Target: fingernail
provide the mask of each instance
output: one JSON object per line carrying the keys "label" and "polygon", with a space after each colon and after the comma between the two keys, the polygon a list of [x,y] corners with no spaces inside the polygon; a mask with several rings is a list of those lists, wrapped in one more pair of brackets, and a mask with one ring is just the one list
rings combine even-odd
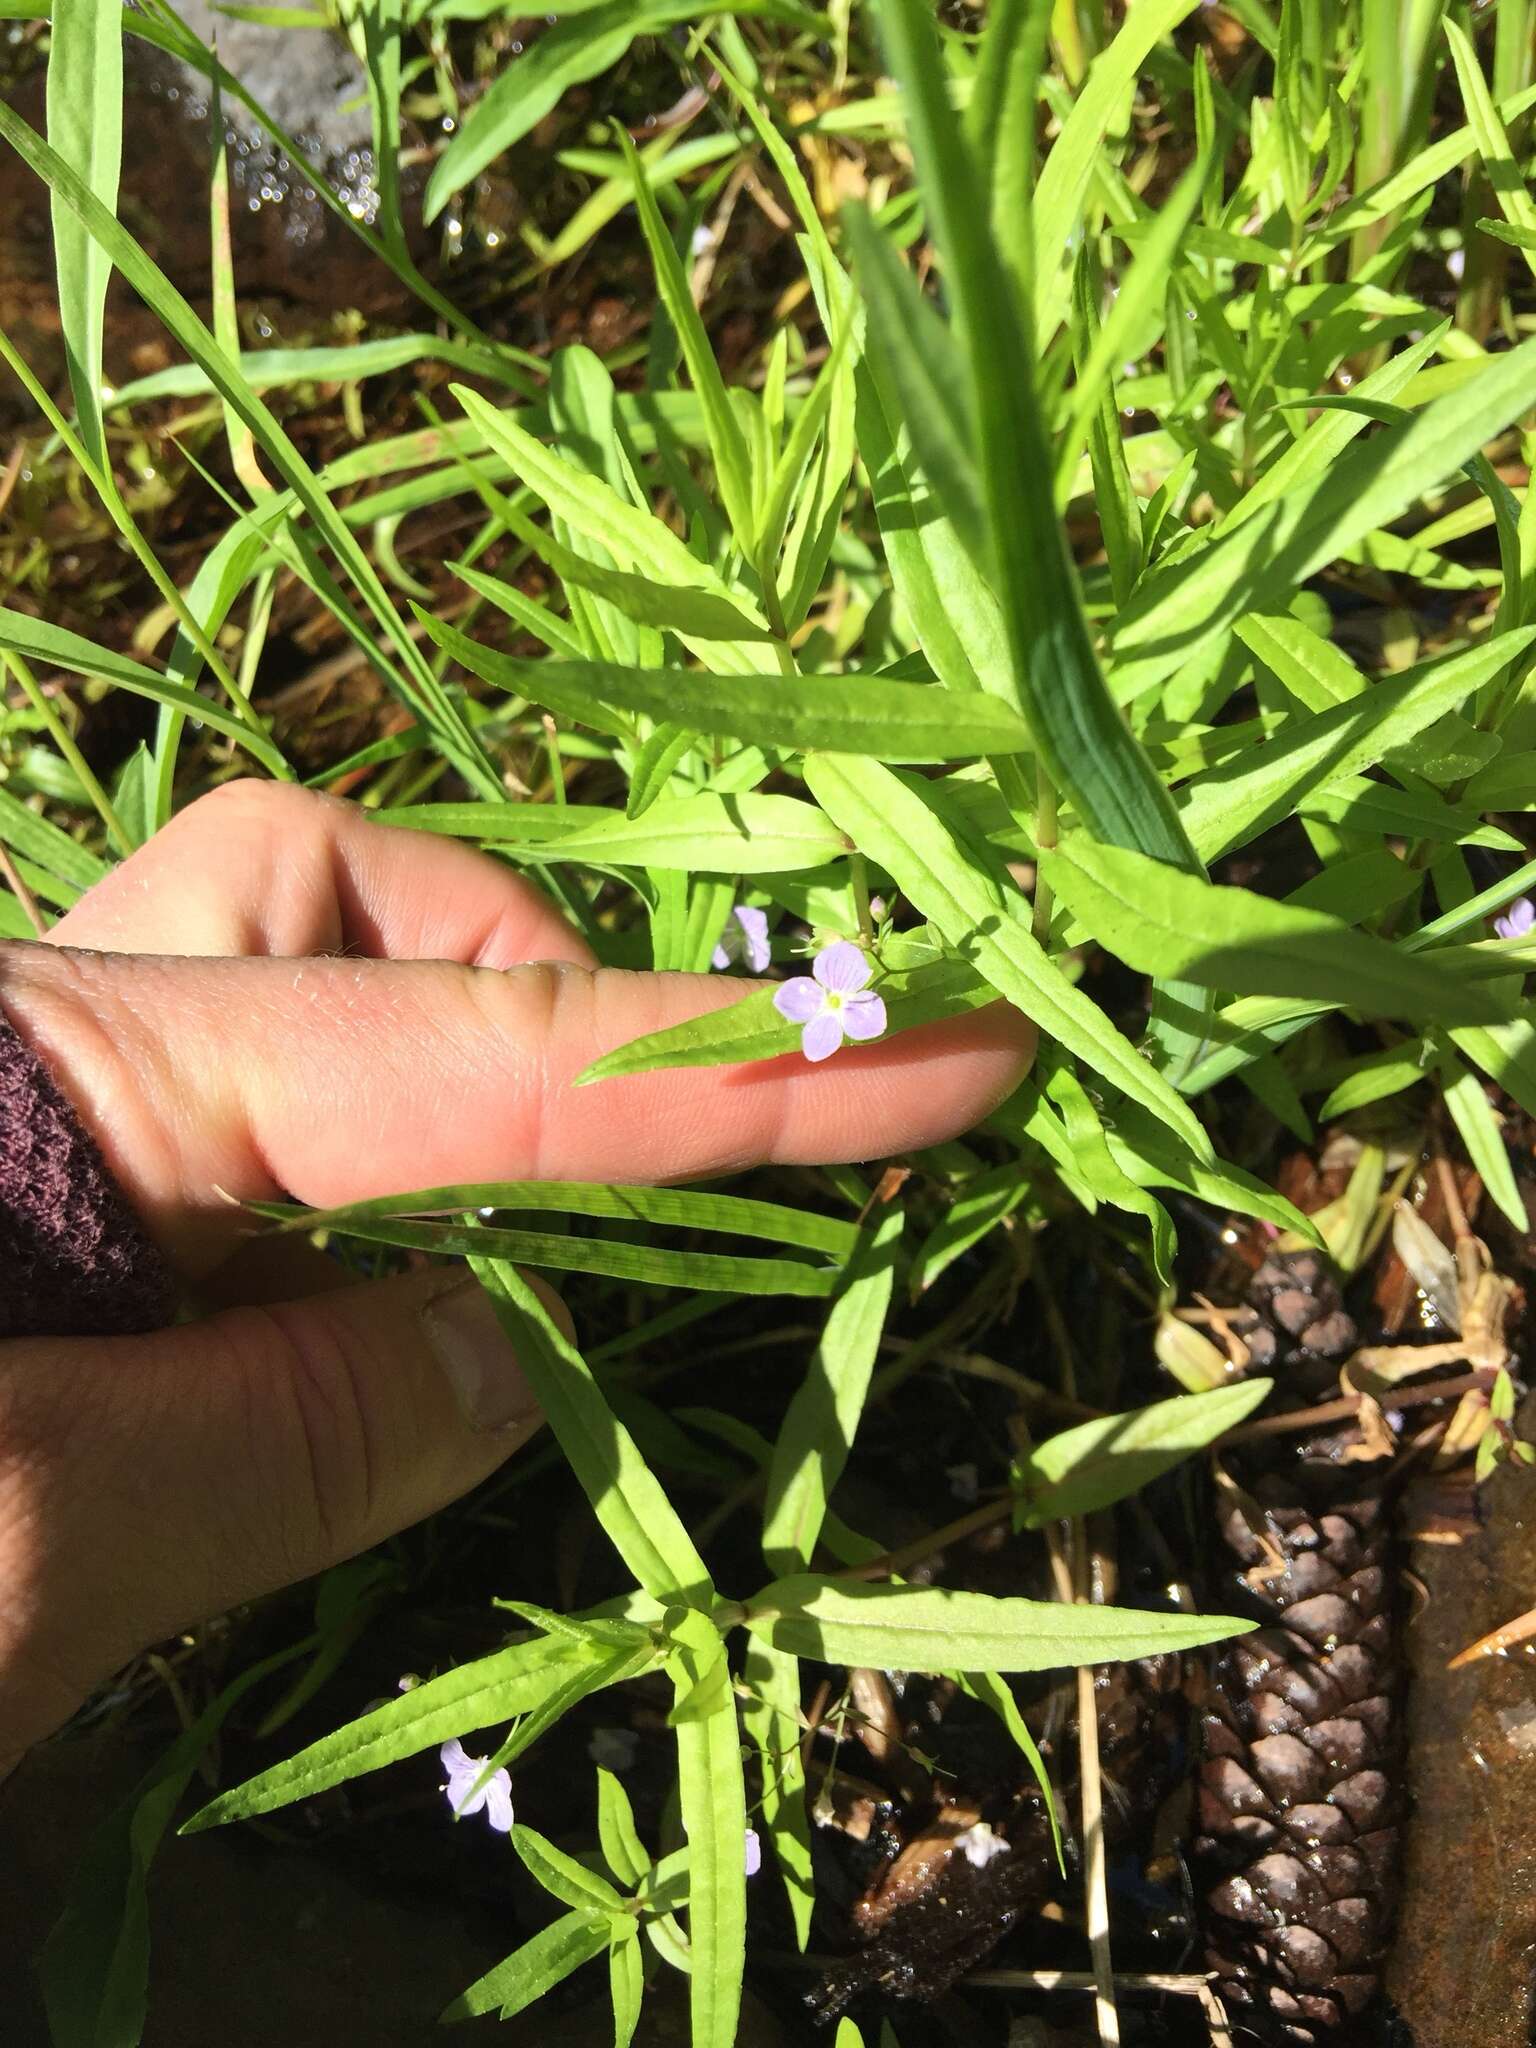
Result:
{"label": "fingernail", "polygon": [[470,1280],[433,1299],[420,1313],[428,1340],[443,1369],[462,1414],[474,1429],[490,1432],[529,1428],[537,1417],[537,1404],[511,1343],[498,1320],[490,1300],[477,1281]]}

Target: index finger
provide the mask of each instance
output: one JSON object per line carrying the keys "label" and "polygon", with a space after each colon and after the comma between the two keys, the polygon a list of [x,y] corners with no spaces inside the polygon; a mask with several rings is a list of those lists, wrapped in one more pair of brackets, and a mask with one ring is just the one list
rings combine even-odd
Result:
{"label": "index finger", "polygon": [[934,1143],[974,1124],[1017,1084],[1034,1049],[1033,1025],[1005,1004],[840,1052],[817,1067],[795,1054],[749,1066],[645,1072],[576,1089],[571,1083],[594,1059],[629,1040],[740,1000],[754,984],[715,978],[543,964],[500,973],[443,963],[317,959],[194,960],[92,955],[13,943],[0,948],[0,992],[15,1025],[49,1062],[99,1138],[115,1172],[171,1249],[194,1265],[214,1258],[238,1223],[227,1202],[286,1193],[320,1207],[457,1182],[542,1178],[640,1183],[725,1175],[761,1162],[826,1163],[878,1158]]}

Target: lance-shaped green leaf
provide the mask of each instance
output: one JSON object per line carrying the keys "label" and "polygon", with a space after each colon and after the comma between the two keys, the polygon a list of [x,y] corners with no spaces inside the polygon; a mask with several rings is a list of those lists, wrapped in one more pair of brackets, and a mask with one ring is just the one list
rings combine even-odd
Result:
{"label": "lance-shaped green leaf", "polygon": [[905,1219],[901,1208],[892,1205],[866,1229],[841,1278],[805,1378],[791,1400],[770,1462],[765,1505],[764,1554],[770,1569],[782,1574],[810,1564],[828,1503],[854,1442],[892,1293],[896,1255]]}
{"label": "lance-shaped green leaf", "polygon": [[486,1725],[529,1712],[576,1671],[600,1662],[601,1649],[571,1639],[547,1637],[512,1647],[424,1682],[208,1803],[182,1829],[183,1834],[265,1813],[324,1791]]}
{"label": "lance-shaped green leaf", "polygon": [[659,31],[673,21],[690,19],[696,11],[677,0],[605,0],[605,4],[578,8],[554,24],[505,68],[477,101],[436,162],[423,202],[426,221],[434,220],[454,194],[470,184],[486,166],[530,132],[552,110],[570,87],[595,77],[617,64],[636,36]]}
{"label": "lance-shaped green leaf", "polygon": [[469,1256],[478,1252],[538,1269],[603,1274],[645,1285],[682,1287],[693,1291],[822,1297],[830,1293],[836,1281],[836,1270],[800,1260],[743,1257],[638,1244],[620,1238],[580,1237],[562,1233],[513,1230],[471,1222],[394,1219],[350,1222],[344,1233],[362,1241],[448,1255]]}
{"label": "lance-shaped green leaf", "polygon": [[512,1845],[529,1873],[541,1887],[571,1909],[615,1913],[623,1912],[625,1901],[610,1882],[575,1859],[535,1829],[517,1822],[512,1829]]}
{"label": "lance-shaped green leaf", "polygon": [[928,1289],[957,1258],[1011,1215],[1031,1190],[1028,1172],[1020,1162],[1012,1159],[1004,1165],[975,1174],[958,1193],[952,1205],[926,1236],[912,1265],[911,1292],[915,1296]]}
{"label": "lance-shaped green leaf", "polygon": [[745,874],[789,873],[824,866],[849,854],[850,846],[843,834],[814,806],[788,796],[704,794],[655,802],[637,819],[614,813],[601,824],[583,826],[549,844],[548,858],[608,865],[678,868],[694,873]]}
{"label": "lance-shaped green leaf", "polygon": [[[616,570],[567,549],[529,521],[524,536],[564,584],[605,599],[634,622],[674,632],[686,641],[721,642],[769,641],[773,637],[767,627],[749,618],[733,600],[707,588],[657,583],[649,577]],[[508,612],[519,594],[467,564],[456,564],[455,573],[481,595]]]}
{"label": "lance-shaped green leaf", "polygon": [[824,809],[867,854],[890,873],[902,894],[936,929],[1003,996],[1092,1069],[1162,1119],[1201,1159],[1212,1157],[1208,1137],[1179,1095],[1133,1048],[1092,1000],[1066,979],[1009,903],[1010,886],[993,866],[984,866],[974,844],[962,846],[934,808],[937,789],[871,761],[817,753],[805,761],[806,782]]}
{"label": "lance-shaped green leaf", "polygon": [[746,1627],[778,1649],[824,1662],[928,1672],[961,1669],[1014,1673],[1121,1660],[1192,1647],[1250,1631],[1256,1624],[1236,1617],[1169,1614],[986,1595],[943,1588],[882,1585],[800,1574],[771,1584],[747,1605]]}
{"label": "lance-shaped green leaf", "polygon": [[[1051,474],[1050,452],[1036,393],[1032,346],[1012,284],[992,238],[988,208],[977,203],[976,169],[949,100],[931,9],[923,0],[881,0],[882,37],[902,88],[907,123],[969,373],[974,444],[996,588],[1004,610],[1018,702],[1046,771],[1096,836],[1196,870],[1199,865],[1166,789],[1112,701],[1092,647],[1073,567],[1050,489],[1040,487]],[[1142,12],[1162,22],[1169,0],[1146,0]],[[1039,187],[1050,212],[1046,167]]]}
{"label": "lance-shaped green leaf", "polygon": [[756,1747],[761,1776],[763,1825],[767,1831],[785,1888],[799,1948],[803,1951],[808,1941],[815,1896],[810,1827],[802,1749],[801,1693],[798,1661],[757,1638],[748,1642],[742,1674],[753,1695],[743,1709],[742,1720]]}
{"label": "lance-shaped green leaf", "polygon": [[[578,1086],[627,1074],[677,1067],[734,1064],[800,1053],[801,1026],[787,1022],[774,1007],[772,989],[760,989],[738,1002],[680,1025],[630,1041],[598,1059],[577,1077]],[[961,960],[942,960],[929,965],[882,974],[875,985],[887,1008],[887,1039],[907,1029],[964,1014],[996,1000],[996,992],[977,971]]]}
{"label": "lance-shaped green leaf", "polygon": [[974,427],[968,411],[967,367],[955,335],[930,300],[924,296],[887,235],[876,224],[865,207],[849,206],[844,220],[869,313],[868,346],[881,382],[893,396],[895,416],[905,422],[923,472],[937,500],[973,558],[984,558],[987,546],[980,486],[973,454]]}
{"label": "lance-shaped green leaf", "polygon": [[[1499,672],[1536,640],[1536,629],[1527,627],[1493,637],[1477,646],[1376,683],[1327,710],[1293,720],[1260,746],[1198,777],[1181,792],[1181,810],[1192,837],[1209,860],[1231,850],[1292,813],[1302,803],[1379,762],[1385,753],[1410,741]],[[1343,674],[1275,620],[1252,617],[1242,621],[1241,635],[1267,663],[1272,657],[1283,681],[1301,674],[1301,662],[1323,688]]]}
{"label": "lance-shaped green leaf", "polygon": [[932,687],[859,676],[722,675],[674,669],[634,669],[601,662],[524,661],[484,648],[418,607],[417,612],[432,638],[467,669],[489,683],[574,718],[602,725],[593,708],[607,705],[673,722],[697,732],[792,750],[830,747],[840,752],[877,754],[901,762],[943,762],[1025,750],[1029,739],[1022,721],[1006,704],[981,694],[960,698]]}
{"label": "lance-shaped green leaf", "polygon": [[407,1192],[321,1210],[291,1204],[251,1203],[254,1213],[275,1219],[288,1230],[349,1229],[352,1225],[400,1217],[507,1210],[533,1210],[649,1223],[668,1228],[706,1230],[806,1247],[845,1261],[860,1239],[854,1223],[779,1204],[700,1190],[586,1183],[519,1181],[460,1184]]}
{"label": "lance-shaped green leaf", "polygon": [[553,1431],[599,1521],[640,1586],[658,1599],[703,1599],[711,1594],[709,1575],[683,1523],[629,1435],[610,1408],[581,1354],[557,1326],[517,1268],[502,1259],[475,1257],[468,1262],[485,1287]]}
{"label": "lance-shaped green leaf", "polygon": [[1042,167],[1033,201],[1033,227],[1037,341],[1043,350],[1066,315],[1070,292],[1070,271],[1063,259],[1073,246],[1081,215],[1107,129],[1119,119],[1126,95],[1155,45],[1196,8],[1199,0],[1141,0],[1129,11],[1113,41],[1091,66],[1085,83]]}
{"label": "lance-shaped green leaf", "polygon": [[605,1861],[619,1883],[631,1889],[638,1886],[650,1870],[652,1861],[639,1837],[629,1796],[619,1779],[611,1771],[598,1767],[598,1821],[599,1839]]}
{"label": "lance-shaped green leaf", "polygon": [[735,1703],[723,1643],[704,1616],[698,1615],[692,1641],[681,1643],[671,1671],[680,1697],[719,1694],[719,1704],[704,1714],[676,1717],[679,1804],[689,1855],[688,1905],[691,1960],[690,1995],[693,2048],[735,2048],[745,1961],[746,1907],[745,1852],[746,1813],[741,1750]]}
{"label": "lance-shaped green leaf", "polygon": [[1053,890],[1092,935],[1129,965],[1147,973],[1176,974],[1204,986],[1269,995],[1333,1001],[1372,1016],[1401,1016],[1437,1022],[1497,1022],[1509,1019],[1509,1008],[1496,994],[1434,964],[1432,955],[1414,955],[1325,913],[1283,904],[1244,889],[1213,885],[1122,849],[1101,846],[1077,833],[1040,861]]}
{"label": "lance-shaped green leaf", "polygon": [[439,2015],[443,2024],[497,2012],[504,2020],[522,2012],[587,1962],[602,1954],[616,1937],[612,1916],[581,1910],[562,1916],[465,1990]]}
{"label": "lance-shaped green leaf", "polygon": [[1318,481],[1310,478],[1203,548],[1149,573],[1132,602],[1116,621],[1111,638],[1112,688],[1125,703],[1210,651],[1240,616],[1297,590],[1313,573],[1380,527],[1389,526],[1435,485],[1444,481],[1536,401],[1536,338],[1504,354],[1490,356],[1475,378],[1430,404],[1405,425],[1388,427],[1349,448]]}
{"label": "lance-shaped green leaf", "polygon": [[1015,1482],[1023,1525],[1035,1529],[1062,1517],[1092,1513],[1138,1491],[1178,1463],[1206,1447],[1253,1412],[1272,1391],[1273,1381],[1257,1378],[1214,1389],[1209,1393],[1179,1396],[1127,1413],[1097,1418],[1043,1440],[1017,1463]]}

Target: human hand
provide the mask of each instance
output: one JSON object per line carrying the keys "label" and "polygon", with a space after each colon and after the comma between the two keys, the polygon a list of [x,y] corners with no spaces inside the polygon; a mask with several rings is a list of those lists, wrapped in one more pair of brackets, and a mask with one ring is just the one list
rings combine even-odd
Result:
{"label": "human hand", "polygon": [[574,1091],[571,1079],[610,1047],[741,998],[740,980],[602,970],[546,897],[498,863],[456,843],[375,825],[353,807],[282,785],[247,782],[204,797],[79,902],[40,945],[0,944],[0,1005],[47,1065],[180,1276],[211,1308],[202,1319],[144,1337],[16,1339],[0,1345],[0,1773],[145,1643],[351,1556],[446,1504],[486,1477],[538,1427],[533,1397],[477,1283],[442,1267],[359,1286],[296,1240],[252,1244],[237,1202],[286,1195],[325,1206],[431,1185],[518,1178],[660,1182],[734,1172],[760,1162],[821,1163],[877,1157],[933,1143],[977,1121],[1015,1085],[1034,1047],[1033,1027],[1002,1004],[808,1066],[798,1056],[752,1066],[644,1074]]}

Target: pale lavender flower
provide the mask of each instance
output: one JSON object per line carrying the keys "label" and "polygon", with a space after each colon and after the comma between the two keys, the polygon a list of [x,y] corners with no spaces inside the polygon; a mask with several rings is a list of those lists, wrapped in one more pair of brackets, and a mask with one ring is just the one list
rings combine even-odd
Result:
{"label": "pale lavender flower", "polygon": [[887,1027],[885,1002],[866,987],[873,974],[872,964],[858,946],[841,939],[824,948],[814,959],[811,976],[798,976],[780,985],[773,998],[776,1010],[788,1021],[802,1025],[803,1056],[813,1062],[828,1058],[846,1037],[862,1042],[880,1037]]}
{"label": "pale lavender flower", "polygon": [[711,955],[711,967],[722,971],[738,961],[745,961],[753,973],[762,974],[769,968],[771,954],[766,915],[762,909],[743,904],[734,906],[722,934]]}
{"label": "pale lavender flower", "polygon": [[1494,932],[1500,939],[1513,940],[1529,936],[1536,921],[1536,907],[1529,898],[1523,896],[1514,900],[1508,907],[1504,914],[1494,919]]}
{"label": "pale lavender flower", "polygon": [[984,1822],[978,1822],[955,1837],[954,1845],[974,1868],[982,1869],[995,1859],[1009,1853],[1009,1843]]}
{"label": "pale lavender flower", "polygon": [[762,1853],[760,1838],[754,1828],[748,1827],[745,1832],[744,1856],[745,1866],[745,1875],[749,1878],[756,1876],[761,1869]]}
{"label": "pale lavender flower", "polygon": [[499,1769],[476,1791],[476,1782],[485,1768],[486,1759],[469,1756],[457,1738],[444,1742],[440,1750],[440,1759],[449,1776],[442,1789],[457,1818],[469,1817],[483,1810],[491,1827],[501,1833],[511,1832],[513,1813],[510,1777],[506,1769]]}

